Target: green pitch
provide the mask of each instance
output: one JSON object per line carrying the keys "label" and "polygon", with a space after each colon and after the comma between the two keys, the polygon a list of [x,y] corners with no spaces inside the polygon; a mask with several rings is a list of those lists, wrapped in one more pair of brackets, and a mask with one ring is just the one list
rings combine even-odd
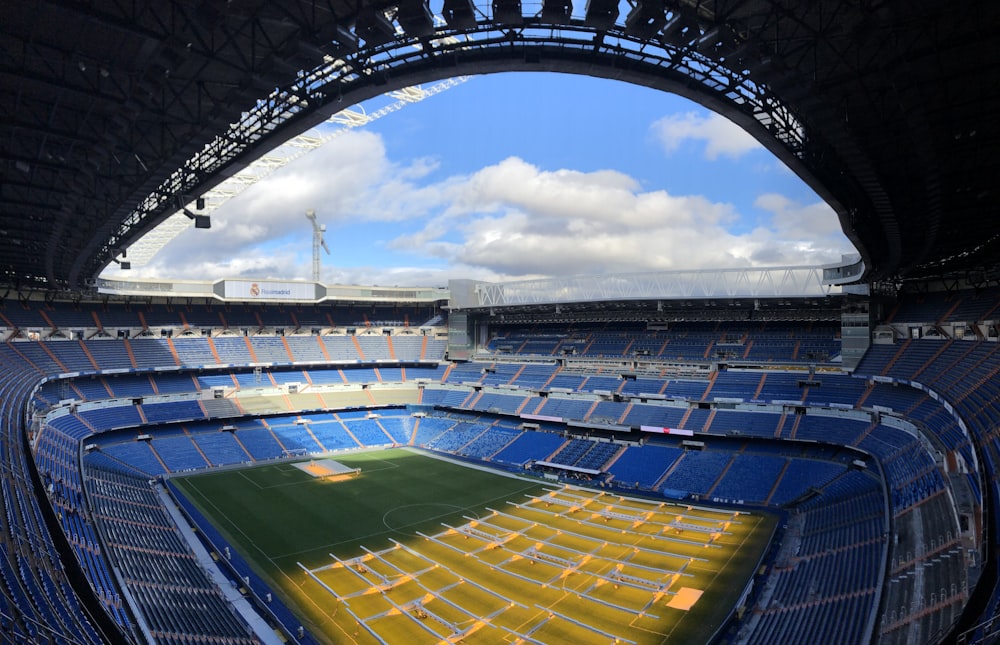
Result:
{"label": "green pitch", "polygon": [[[175,480],[179,487],[294,607],[312,633],[333,643],[375,642],[371,630],[390,642],[442,642],[461,630],[464,642],[515,642],[520,634],[542,642],[570,638],[577,642],[609,641],[601,634],[612,634],[636,643],[703,642],[713,634],[745,585],[772,532],[775,520],[771,515],[685,507],[575,490],[488,472],[402,450],[338,454],[337,462],[361,469],[361,476],[335,481],[314,478],[290,463],[202,474]],[[689,609],[679,610],[665,604],[694,589],[703,594]]]}

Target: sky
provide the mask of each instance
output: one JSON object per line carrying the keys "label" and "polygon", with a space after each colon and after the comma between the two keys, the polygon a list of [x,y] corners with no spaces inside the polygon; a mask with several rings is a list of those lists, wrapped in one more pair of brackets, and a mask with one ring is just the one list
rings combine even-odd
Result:
{"label": "sky", "polygon": [[499,282],[549,277],[689,269],[823,264],[856,251],[841,231],[835,212],[758,142],[723,117],[679,96],[616,81],[549,73],[510,73],[471,77],[467,82],[344,134],[269,176],[213,212],[211,230],[189,228],[165,247],[149,265],[126,272],[106,271],[104,276],[212,280],[221,278],[312,279],[312,227],[304,212],[314,208],[331,254],[322,256],[323,283],[392,286],[445,286],[451,277]]}

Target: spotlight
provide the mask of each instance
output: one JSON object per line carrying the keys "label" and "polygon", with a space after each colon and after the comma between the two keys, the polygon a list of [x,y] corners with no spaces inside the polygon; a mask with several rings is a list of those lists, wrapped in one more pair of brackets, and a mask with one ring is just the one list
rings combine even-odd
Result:
{"label": "spotlight", "polygon": [[433,17],[427,0],[410,0],[399,4],[398,11],[396,18],[405,33],[411,37],[422,38],[432,36],[435,32]]}
{"label": "spotlight", "polygon": [[365,41],[366,47],[375,47],[395,40],[395,29],[384,13],[370,6],[363,9],[358,15],[355,28],[356,35]]}
{"label": "spotlight", "polygon": [[[185,202],[190,202],[190,196],[178,194],[175,198],[176,207],[187,217],[195,222],[195,228],[204,229],[211,229],[211,222],[208,215],[197,214],[193,213],[185,206]],[[205,202],[204,197],[200,196],[195,199],[195,206],[197,210],[202,210],[205,206]]]}
{"label": "spotlight", "polygon": [[626,32],[630,36],[643,39],[648,39],[655,35],[665,26],[667,19],[662,0],[645,0],[635,5],[633,9],[629,12],[625,20]]}
{"label": "spotlight", "polygon": [[663,43],[678,46],[689,45],[702,34],[696,21],[684,13],[679,12],[674,15],[663,28],[661,38]]}
{"label": "spotlight", "polygon": [[510,25],[519,25],[523,23],[523,17],[521,4],[521,0],[493,0],[492,6],[493,10],[493,18],[496,23]]}
{"label": "spotlight", "polygon": [[[127,253],[126,249],[112,249],[110,257],[111,261],[119,266],[122,270],[130,270],[131,266],[129,262],[124,259]],[[120,260],[115,256],[119,254],[122,256],[122,259]]]}
{"label": "spotlight", "polygon": [[477,23],[475,10],[475,6],[471,0],[444,0],[443,11],[443,16],[449,28],[459,30],[470,29],[474,29]]}
{"label": "spotlight", "polygon": [[333,29],[331,48],[339,55],[341,51],[349,53],[353,53],[357,51],[359,46],[358,36],[350,31],[349,28],[343,25],[336,25]]}
{"label": "spotlight", "polygon": [[551,24],[568,24],[572,13],[572,4],[571,0],[543,0],[541,16],[543,22]]}
{"label": "spotlight", "polygon": [[613,0],[588,0],[585,9],[585,13],[584,24],[599,30],[605,31],[613,27],[619,15],[619,6],[617,1]]}
{"label": "spotlight", "polygon": [[195,228],[202,229],[211,229],[211,222],[208,215],[204,215],[194,214],[185,207],[181,209],[188,218],[193,220],[195,224]]}

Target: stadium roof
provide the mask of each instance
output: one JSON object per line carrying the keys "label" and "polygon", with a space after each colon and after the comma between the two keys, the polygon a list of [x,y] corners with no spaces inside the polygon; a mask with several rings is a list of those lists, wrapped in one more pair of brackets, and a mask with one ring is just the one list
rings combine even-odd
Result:
{"label": "stadium roof", "polygon": [[1000,3],[990,0],[946,3],[935,0],[844,2],[772,0],[669,0],[658,2],[591,0],[579,8],[560,0],[522,7],[519,0],[500,0],[481,6],[462,0],[426,5],[414,0],[374,5],[336,0],[153,0],[129,2],[7,2],[0,32],[0,235],[0,283],[18,288],[85,289],[117,253],[176,210],[254,158],[348,106],[392,89],[457,75],[522,70],[561,71],[619,79],[682,94],[728,116],[758,138],[836,209],[845,231],[863,255],[871,279],[925,278],[991,270],[1000,258],[1000,220],[997,216],[1000,134],[1000,51],[994,31],[1000,20]]}

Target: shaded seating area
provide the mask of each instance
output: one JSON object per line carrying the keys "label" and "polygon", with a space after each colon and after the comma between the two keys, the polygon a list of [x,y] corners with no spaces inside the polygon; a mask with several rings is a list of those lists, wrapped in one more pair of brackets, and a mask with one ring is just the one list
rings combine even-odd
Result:
{"label": "shaded seating area", "polygon": [[187,544],[162,506],[160,499],[147,478],[98,458],[86,456],[84,466],[95,516],[100,522],[117,565],[154,638],[163,643],[220,642],[249,645],[259,642],[242,620],[238,618],[218,588],[192,556]]}
{"label": "shaded seating area", "polygon": [[877,478],[854,471],[845,473],[823,487],[821,494],[801,504],[796,510],[780,551],[762,583],[757,606],[745,621],[739,635],[739,642],[854,643],[866,641],[874,623],[879,595],[878,585],[887,541],[885,531],[887,522],[882,505],[882,497]]}
{"label": "shaded seating area", "polygon": [[0,603],[3,607],[0,624],[3,634],[14,642],[41,642],[53,635],[74,634],[79,642],[99,644],[116,629],[110,621],[94,614],[98,607],[77,595],[39,504],[42,497],[41,482],[33,478],[34,468],[21,440],[21,412],[30,401],[32,388],[42,374],[19,353],[6,344],[0,351],[0,461],[3,465],[0,493],[4,511],[0,516]]}
{"label": "shaded seating area", "polygon": [[[919,390],[827,373],[815,378],[804,372],[727,370],[707,379],[647,375],[628,379],[612,370],[573,375],[550,365],[479,362],[443,367],[383,367],[360,363],[428,351],[428,343],[415,337],[402,344],[376,334],[300,341],[304,357],[334,351],[359,365],[266,371],[258,381],[245,367],[221,373],[96,374],[94,369],[132,369],[144,355],[173,367],[215,365],[294,355],[300,344],[253,337],[162,339],[131,339],[129,348],[115,340],[53,341],[45,350],[24,342],[9,343],[7,352],[28,382],[81,365],[84,377],[47,383],[34,398],[38,408],[69,398],[84,401],[197,393],[206,387],[248,388],[286,383],[368,384],[426,379],[422,403],[439,406],[435,416],[417,417],[387,410],[370,419],[365,411],[279,415],[232,420],[235,431],[221,431],[219,422],[205,418],[240,413],[234,405],[209,415],[205,402],[192,399],[84,409],[53,420],[52,435],[41,434],[36,462],[70,484],[65,495],[75,490],[68,467],[80,440],[96,430],[108,435],[94,438],[101,448],[87,457],[101,469],[147,479],[155,475],[285,457],[297,450],[311,453],[388,445],[416,445],[517,468],[541,459],[608,473],[611,484],[736,502],[786,507],[803,516],[799,542],[803,550],[774,571],[782,585],[761,605],[753,635],[853,638],[858,634],[833,627],[837,620],[872,608],[879,565],[866,540],[871,524],[885,523],[885,509],[872,513],[846,504],[840,511],[863,526],[854,534],[824,523],[823,505],[839,499],[841,482],[862,482],[855,475],[877,480],[874,473],[855,473],[834,459],[800,458],[763,449],[779,439],[854,446],[877,458],[887,482],[888,508],[894,521],[943,516],[949,511],[943,493],[948,483],[914,431],[872,422],[859,408],[891,408],[921,424],[952,456],[961,455],[970,465],[984,448],[995,466],[999,443],[988,434],[996,426],[993,385],[997,362],[993,347],[938,341],[932,349],[874,351],[886,361],[875,367],[879,374],[920,376],[950,394],[979,431],[973,445],[940,403]],[[745,434],[741,450],[686,451],[651,440],[642,445],[628,445],[519,429],[513,416],[535,414],[611,425],[681,427],[711,437]],[[724,336],[691,328],[675,339],[631,339],[634,347],[671,346],[680,353],[759,340],[733,326]],[[587,341],[598,355],[626,351],[628,334],[593,332]],[[20,564],[4,573],[22,581],[30,606],[37,605],[23,576],[44,591],[51,583]],[[85,560],[101,553],[84,543],[85,526],[63,525]],[[32,508],[35,498],[4,481],[4,498],[15,500],[8,508]],[[833,558],[823,554],[824,549],[840,552],[859,577],[839,580]],[[962,588],[967,581],[935,566],[932,584]],[[926,561],[898,558],[890,571],[901,580]],[[736,400],[758,403],[785,401],[766,410],[732,409]],[[53,604],[32,614],[58,620],[65,607]],[[580,338],[556,340],[554,345],[587,351]],[[104,432],[147,425],[149,440],[137,440],[136,431]],[[97,589],[113,612],[117,601],[108,587]],[[882,627],[895,634],[906,621],[898,615]],[[942,523],[924,524],[938,541]],[[160,347],[156,352],[135,351],[147,343]],[[948,553],[957,546],[949,537],[943,550]],[[655,394],[663,399],[640,401],[643,394]],[[842,406],[818,412],[807,406]],[[798,350],[812,347],[803,334]],[[102,570],[98,566],[88,573],[99,580]],[[956,605],[963,599],[957,592],[948,597]],[[485,386],[474,393],[462,383]],[[959,373],[955,365],[971,365],[967,373]]]}
{"label": "shaded seating area", "polygon": [[515,356],[569,356],[603,358],[639,356],[663,360],[690,361],[726,360],[765,363],[804,363],[827,362],[840,355],[839,321],[832,319],[800,324],[777,321],[723,321],[709,325],[679,321],[670,322],[667,329],[647,329],[640,323],[574,323],[524,326],[512,325],[500,326],[486,348],[493,357]]}

